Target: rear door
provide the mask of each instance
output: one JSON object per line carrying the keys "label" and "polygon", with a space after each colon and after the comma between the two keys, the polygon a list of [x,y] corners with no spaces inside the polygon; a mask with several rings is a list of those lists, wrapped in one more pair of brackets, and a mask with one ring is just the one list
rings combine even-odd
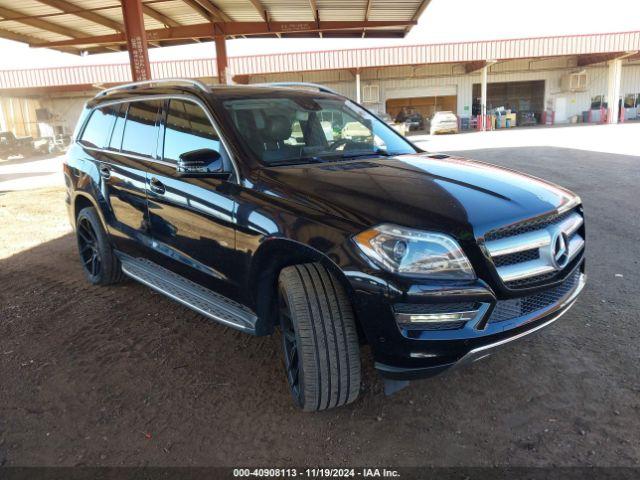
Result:
{"label": "rear door", "polygon": [[105,195],[112,214],[109,223],[109,229],[117,249],[131,255],[142,255],[148,250],[150,239],[146,192],[146,172],[149,162],[155,159],[158,139],[158,123],[162,100],[145,100],[126,103],[114,104],[113,108],[117,108],[115,124],[101,161],[100,170],[105,186]]}
{"label": "rear door", "polygon": [[[237,298],[237,279],[238,273],[235,246],[235,226],[234,211],[236,203],[234,197],[238,189],[233,177],[230,161],[211,119],[200,102],[189,97],[172,98],[165,102],[165,113],[160,132],[161,137],[159,153],[160,161],[150,163],[147,181],[147,188],[149,196],[149,211],[154,247],[159,254],[159,261],[166,267],[190,279],[233,298]],[[182,154],[204,149],[213,150],[222,156],[225,171],[215,175],[187,177],[177,173],[177,162]]]}

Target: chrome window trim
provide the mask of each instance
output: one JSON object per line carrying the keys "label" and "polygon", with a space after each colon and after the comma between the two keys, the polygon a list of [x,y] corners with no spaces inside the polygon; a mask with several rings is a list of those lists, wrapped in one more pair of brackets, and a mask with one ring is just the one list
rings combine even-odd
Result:
{"label": "chrome window trim", "polygon": [[165,161],[139,155],[126,152],[123,152],[101,148],[92,147],[81,145],[84,149],[107,154],[114,154],[123,156],[137,160],[150,162],[167,166],[175,166],[175,164],[170,162]]}
{"label": "chrome window trim", "polygon": [[[138,101],[161,100],[168,100],[175,99],[189,101],[197,105],[203,109],[209,121],[214,129],[227,153],[237,183],[241,183],[240,172],[232,152],[217,123],[210,112],[208,107],[203,101],[196,97],[188,94],[152,94],[148,95],[141,95],[106,101],[94,106],[87,118],[89,119],[94,110],[107,106],[125,103],[130,103]],[[75,140],[82,148],[107,153],[123,155],[131,158],[158,163],[163,165],[174,166],[174,162],[166,162],[165,160],[142,156],[103,148],[89,147],[81,144],[79,140]],[[87,122],[85,120],[85,125],[83,125],[83,132]]]}

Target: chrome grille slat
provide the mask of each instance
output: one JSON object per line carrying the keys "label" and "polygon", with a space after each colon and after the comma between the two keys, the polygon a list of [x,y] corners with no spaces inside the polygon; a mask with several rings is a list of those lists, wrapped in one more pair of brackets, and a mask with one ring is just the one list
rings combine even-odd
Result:
{"label": "chrome grille slat", "polygon": [[[521,287],[537,280],[543,281],[552,277],[566,266],[582,252],[585,244],[584,239],[579,232],[584,222],[583,216],[576,208],[556,215],[549,215],[499,229],[488,233],[485,237],[485,246],[494,263],[497,272],[503,282],[509,286]],[[538,256],[530,255],[537,250]],[[517,255],[522,252],[527,254]],[[566,252],[564,256],[560,254]]]}
{"label": "chrome grille slat", "polygon": [[504,282],[508,282],[537,276],[552,272],[556,269],[553,266],[549,265],[543,260],[539,259],[540,260],[535,260],[507,266],[501,267],[497,269],[498,273]]}
{"label": "chrome grille slat", "polygon": [[487,242],[486,246],[492,257],[497,257],[513,253],[539,248],[550,244],[552,238],[547,230],[541,230],[526,233],[493,241]]}

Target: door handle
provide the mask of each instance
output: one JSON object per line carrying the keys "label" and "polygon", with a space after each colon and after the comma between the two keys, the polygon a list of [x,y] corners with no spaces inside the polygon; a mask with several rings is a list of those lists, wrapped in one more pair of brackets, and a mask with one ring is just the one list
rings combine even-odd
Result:
{"label": "door handle", "polygon": [[164,184],[154,177],[152,177],[150,181],[150,190],[155,193],[160,195],[164,194],[166,190]]}
{"label": "door handle", "polygon": [[103,166],[100,166],[99,171],[101,176],[105,179],[109,179],[111,175],[111,169],[107,166]]}

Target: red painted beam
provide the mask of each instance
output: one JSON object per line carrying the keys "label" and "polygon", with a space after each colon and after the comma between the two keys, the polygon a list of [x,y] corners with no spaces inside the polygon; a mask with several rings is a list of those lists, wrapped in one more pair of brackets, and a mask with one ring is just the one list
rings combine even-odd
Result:
{"label": "red painted beam", "polygon": [[130,63],[133,81],[142,81],[151,79],[151,74],[146,33],[144,26],[143,11],[141,0],[122,0],[122,9],[125,28],[127,47],[129,54]]}
{"label": "red painted beam", "polygon": [[[159,29],[147,31],[147,40],[154,41],[176,39],[205,38],[214,38],[216,34],[225,36],[244,35],[260,35],[280,33],[316,32],[321,31],[344,31],[364,29],[369,29],[368,33],[373,33],[372,29],[387,27],[404,27],[415,24],[415,21],[332,21],[310,22],[215,22]],[[114,34],[51,42],[30,44],[35,47],[46,47],[51,48],[55,47],[79,45],[91,45],[96,44],[101,45],[126,43],[126,36],[122,34]],[[137,0],[127,0],[123,4],[132,2]]]}

